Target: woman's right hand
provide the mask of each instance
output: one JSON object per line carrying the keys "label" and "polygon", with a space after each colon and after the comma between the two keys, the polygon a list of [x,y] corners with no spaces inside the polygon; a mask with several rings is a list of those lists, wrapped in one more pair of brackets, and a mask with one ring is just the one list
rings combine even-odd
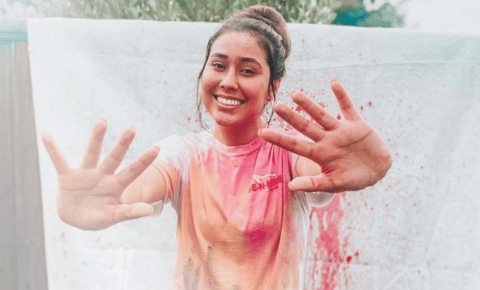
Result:
{"label": "woman's right hand", "polygon": [[107,128],[106,120],[100,120],[96,123],[80,167],[75,169],[70,168],[65,158],[60,152],[51,136],[42,132],[42,140],[58,174],[57,210],[60,218],[68,224],[84,230],[98,230],[103,229],[122,221],[147,216],[153,212],[153,207],[146,203],[124,204],[121,197],[127,186],[135,180],[155,159],[159,152],[159,147],[155,146],[145,151],[142,155],[116,174],[115,172],[123,160],[129,147],[135,136],[135,130],[131,127],[126,129],[100,166],[98,166],[104,136]]}

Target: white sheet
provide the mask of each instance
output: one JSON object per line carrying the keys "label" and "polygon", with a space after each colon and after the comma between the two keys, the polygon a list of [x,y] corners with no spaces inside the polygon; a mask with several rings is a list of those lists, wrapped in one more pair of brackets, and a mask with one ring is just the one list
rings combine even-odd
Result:
{"label": "white sheet", "polygon": [[[285,100],[289,90],[302,88],[317,100],[324,102],[335,115],[340,113],[328,86],[330,78],[338,78],[345,86],[363,115],[379,132],[391,148],[395,163],[386,178],[374,187],[337,196],[328,207],[312,210],[309,240],[309,250],[305,273],[305,289],[470,289],[480,289],[480,164],[480,116],[480,37],[420,33],[391,29],[369,29],[297,24],[289,26],[293,47],[280,97]],[[94,121],[107,117],[109,124],[104,150],[106,154],[125,126],[133,125],[137,130],[137,137],[126,159],[130,161],[160,138],[199,130],[195,110],[195,88],[197,75],[203,63],[207,40],[219,24],[114,20],[51,19],[33,19],[27,22],[37,131],[50,131],[73,166],[78,166]],[[49,290],[104,289],[167,289],[175,256],[175,215],[170,206],[159,216],[124,223],[100,232],[84,232],[63,224],[55,213],[56,179],[53,166],[39,141]]]}

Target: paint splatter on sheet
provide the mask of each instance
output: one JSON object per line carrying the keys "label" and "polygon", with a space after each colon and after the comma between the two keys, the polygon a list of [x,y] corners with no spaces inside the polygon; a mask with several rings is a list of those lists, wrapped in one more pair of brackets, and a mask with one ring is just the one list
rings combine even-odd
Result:
{"label": "paint splatter on sheet", "polygon": [[[318,208],[312,208],[310,215],[310,224],[308,240],[308,249],[309,253],[308,258],[313,260],[308,261],[308,266],[305,274],[305,290],[324,290],[347,289],[347,281],[341,281],[341,272],[344,272],[353,259],[353,255],[347,255],[346,251],[349,241],[349,237],[342,235],[340,228],[344,213],[342,207],[341,202],[345,197],[345,192],[335,196],[328,205]],[[359,255],[357,251],[354,255],[357,259]],[[339,286],[346,286],[340,288]]]}

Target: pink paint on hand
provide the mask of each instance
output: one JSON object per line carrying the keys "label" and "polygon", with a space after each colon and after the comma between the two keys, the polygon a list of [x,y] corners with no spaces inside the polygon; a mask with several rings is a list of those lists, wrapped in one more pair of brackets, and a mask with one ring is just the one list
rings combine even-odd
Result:
{"label": "pink paint on hand", "polygon": [[303,109],[301,106],[297,106],[295,109],[296,112],[300,112],[304,110]]}

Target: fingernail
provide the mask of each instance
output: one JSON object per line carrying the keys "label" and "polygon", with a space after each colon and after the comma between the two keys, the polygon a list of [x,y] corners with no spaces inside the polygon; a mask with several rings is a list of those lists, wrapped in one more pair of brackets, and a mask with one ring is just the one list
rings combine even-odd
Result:
{"label": "fingernail", "polygon": [[258,135],[260,135],[263,129],[258,129],[257,134]]}
{"label": "fingernail", "polygon": [[106,118],[101,118],[100,121],[105,121],[103,122],[108,123]]}

